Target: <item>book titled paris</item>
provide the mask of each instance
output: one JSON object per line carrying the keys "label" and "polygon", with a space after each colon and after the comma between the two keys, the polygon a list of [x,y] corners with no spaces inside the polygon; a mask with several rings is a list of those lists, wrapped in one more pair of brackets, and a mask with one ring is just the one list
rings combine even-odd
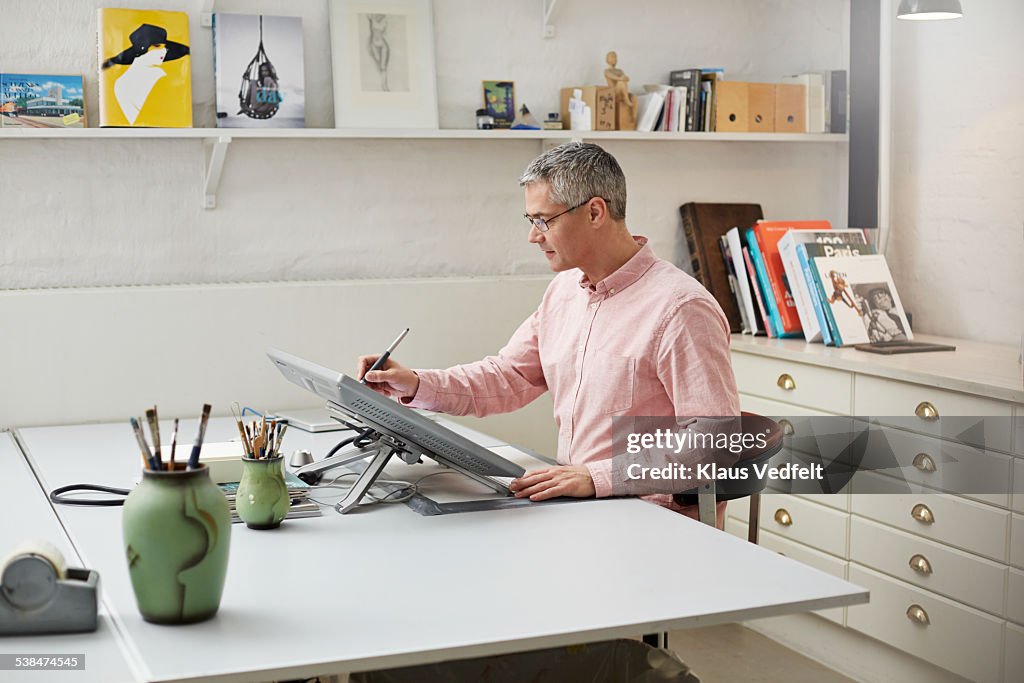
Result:
{"label": "book titled paris", "polygon": [[184,12],[103,8],[98,10],[99,112],[100,126],[123,127],[192,127],[192,110],[188,17]]}
{"label": "book titled paris", "polygon": [[303,52],[303,33],[301,17],[216,13],[213,17],[213,27],[218,127],[244,127],[301,128],[305,126]]}

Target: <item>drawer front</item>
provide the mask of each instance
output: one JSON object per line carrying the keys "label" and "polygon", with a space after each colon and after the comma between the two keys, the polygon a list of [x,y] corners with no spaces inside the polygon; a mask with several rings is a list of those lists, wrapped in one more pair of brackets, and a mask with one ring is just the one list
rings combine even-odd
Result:
{"label": "drawer front", "polygon": [[902,479],[910,483],[923,485],[945,492],[952,493],[1002,507],[1009,507],[1010,476],[1014,458],[1009,455],[882,425],[861,423],[857,427],[866,431],[865,448],[860,466]]}
{"label": "drawer front", "polygon": [[[759,536],[759,545],[814,568],[840,579],[845,579],[847,562],[832,556],[766,531]],[[841,625],[845,622],[845,608],[831,608],[813,613]],[[727,523],[727,531],[741,538],[746,539],[746,525],[735,519],[729,519]]]}
{"label": "drawer front", "polygon": [[[947,494],[925,493],[904,493],[907,484],[873,473],[858,473],[850,500],[853,513],[937,542],[942,543],[1001,562],[1007,561],[1006,539],[1010,520],[1008,511]],[[873,493],[860,493],[866,489]]]}
{"label": "drawer front", "polygon": [[[827,469],[831,461],[841,457],[849,444],[849,431],[846,427],[854,422],[844,417],[740,393],[740,402],[742,410],[779,419],[784,431],[784,448],[780,455],[772,459],[772,465],[784,465],[789,451],[793,455],[790,459],[804,465],[817,462]],[[839,510],[849,511],[849,492],[822,494],[816,492],[822,490],[821,485],[816,482],[781,482],[769,481],[768,486],[778,492],[790,492]],[[813,430],[809,418],[823,418],[829,419],[828,429]],[[806,493],[812,489],[816,493]],[[831,424],[836,420],[840,424]]]}
{"label": "drawer front", "polygon": [[[800,497],[784,494],[766,494],[761,496],[760,519],[760,528],[790,540],[796,541],[839,557],[846,557],[847,529],[849,514],[811,502]],[[749,508],[745,501],[737,501],[741,504],[735,507],[730,503],[728,514],[744,523],[748,522]]]}
{"label": "drawer front", "polygon": [[[854,415],[877,418],[881,423],[904,428],[942,438],[957,438],[973,445],[1003,452],[1010,452],[1012,403],[926,386],[858,374],[855,381]],[[928,406],[937,413],[938,419],[917,416],[926,412]],[[964,418],[975,417],[996,418],[983,421]],[[892,419],[912,416],[912,420]]]}
{"label": "drawer front", "polygon": [[1002,615],[1004,610],[1004,578],[1007,571],[1006,566],[855,516],[851,519],[850,538],[850,557],[861,564],[912,584],[996,615]]}
{"label": "drawer front", "polygon": [[[847,626],[867,635],[974,681],[999,681],[1002,641],[1003,621],[979,611],[851,563],[848,581],[868,589],[871,594],[870,604],[848,607]],[[924,624],[911,618],[907,612],[929,622]]]}
{"label": "drawer front", "polygon": [[1024,515],[1012,514],[1010,549],[1010,563],[1019,568],[1024,569]]}
{"label": "drawer front", "polygon": [[1008,569],[1009,574],[1007,604],[1007,618],[1012,620],[1024,626],[1024,570],[1019,570],[1012,568]]}
{"label": "drawer front", "polygon": [[732,363],[739,391],[775,400],[801,405],[828,412],[847,415],[851,412],[851,394],[853,383],[852,374],[848,372],[738,352],[733,352]]}
{"label": "drawer front", "polygon": [[[850,512],[850,496],[849,492],[850,486],[841,484],[844,480],[835,481],[842,493],[806,493],[805,490],[821,490],[825,484],[814,480],[806,482],[793,481],[793,494],[810,501],[836,509],[843,512]],[[819,458],[814,458],[798,452],[794,452],[791,459],[794,464],[802,467],[806,467],[813,463],[821,464],[828,477],[828,465]],[[829,478],[829,483],[833,482]],[[806,486],[801,486],[802,482]]]}
{"label": "drawer front", "polygon": [[1007,624],[1006,631],[1004,675],[1004,683],[1020,683],[1024,678],[1024,627],[1020,627],[1013,624]]}

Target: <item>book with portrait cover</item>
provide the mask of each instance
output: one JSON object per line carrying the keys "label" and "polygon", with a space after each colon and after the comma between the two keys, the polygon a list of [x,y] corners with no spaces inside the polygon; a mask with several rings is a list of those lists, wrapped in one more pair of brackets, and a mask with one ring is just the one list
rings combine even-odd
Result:
{"label": "book with portrait cover", "polygon": [[0,127],[9,128],[82,128],[86,126],[83,77],[79,76],[61,75],[0,73]]}
{"label": "book with portrait cover", "polygon": [[213,17],[213,33],[218,127],[246,127],[301,128],[305,126],[303,40],[302,17],[217,13]]}
{"label": "book with portrait cover", "polygon": [[101,8],[98,13],[99,125],[103,127],[192,127],[192,107],[188,18],[184,12],[127,9]]}
{"label": "book with portrait cover", "polygon": [[822,331],[814,306],[813,291],[808,286],[796,249],[797,244],[812,243],[842,245],[868,245],[863,232],[859,229],[830,229],[828,230],[792,230],[785,233],[778,243],[779,255],[783,266],[785,283],[793,298],[806,341],[809,343],[823,340]]}
{"label": "book with portrait cover", "polygon": [[[884,255],[878,254],[810,256],[823,304],[827,307],[833,327],[833,342],[836,347],[865,343],[913,340],[912,332]],[[813,252],[822,252],[832,245],[806,244],[809,256]]]}

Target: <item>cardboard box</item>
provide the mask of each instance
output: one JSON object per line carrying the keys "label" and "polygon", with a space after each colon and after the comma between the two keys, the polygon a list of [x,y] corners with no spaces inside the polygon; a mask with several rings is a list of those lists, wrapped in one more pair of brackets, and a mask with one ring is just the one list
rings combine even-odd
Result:
{"label": "cardboard box", "polygon": [[748,83],[718,80],[716,84],[715,125],[716,132],[749,132],[749,102]]}
{"label": "cardboard box", "polygon": [[796,84],[775,84],[775,132],[792,133],[807,133],[806,118],[806,86]]}
{"label": "cardboard box", "polygon": [[561,89],[561,116],[565,129],[571,129],[571,121],[569,116],[568,103],[574,90],[578,89],[582,91],[582,100],[591,108],[591,130],[615,130],[615,116],[614,95],[613,88],[606,86],[577,86]]}
{"label": "cardboard box", "polygon": [[775,84],[769,83],[748,83],[748,131],[753,132],[775,132]]}

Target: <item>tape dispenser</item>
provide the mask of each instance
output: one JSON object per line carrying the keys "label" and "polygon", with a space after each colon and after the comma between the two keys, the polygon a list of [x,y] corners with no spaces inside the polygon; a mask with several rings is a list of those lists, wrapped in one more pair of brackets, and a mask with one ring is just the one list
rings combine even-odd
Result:
{"label": "tape dispenser", "polygon": [[59,550],[45,541],[31,541],[16,548],[4,561],[0,581],[0,635],[48,634],[95,631],[97,627],[97,591],[99,575],[96,571],[68,567]]}

